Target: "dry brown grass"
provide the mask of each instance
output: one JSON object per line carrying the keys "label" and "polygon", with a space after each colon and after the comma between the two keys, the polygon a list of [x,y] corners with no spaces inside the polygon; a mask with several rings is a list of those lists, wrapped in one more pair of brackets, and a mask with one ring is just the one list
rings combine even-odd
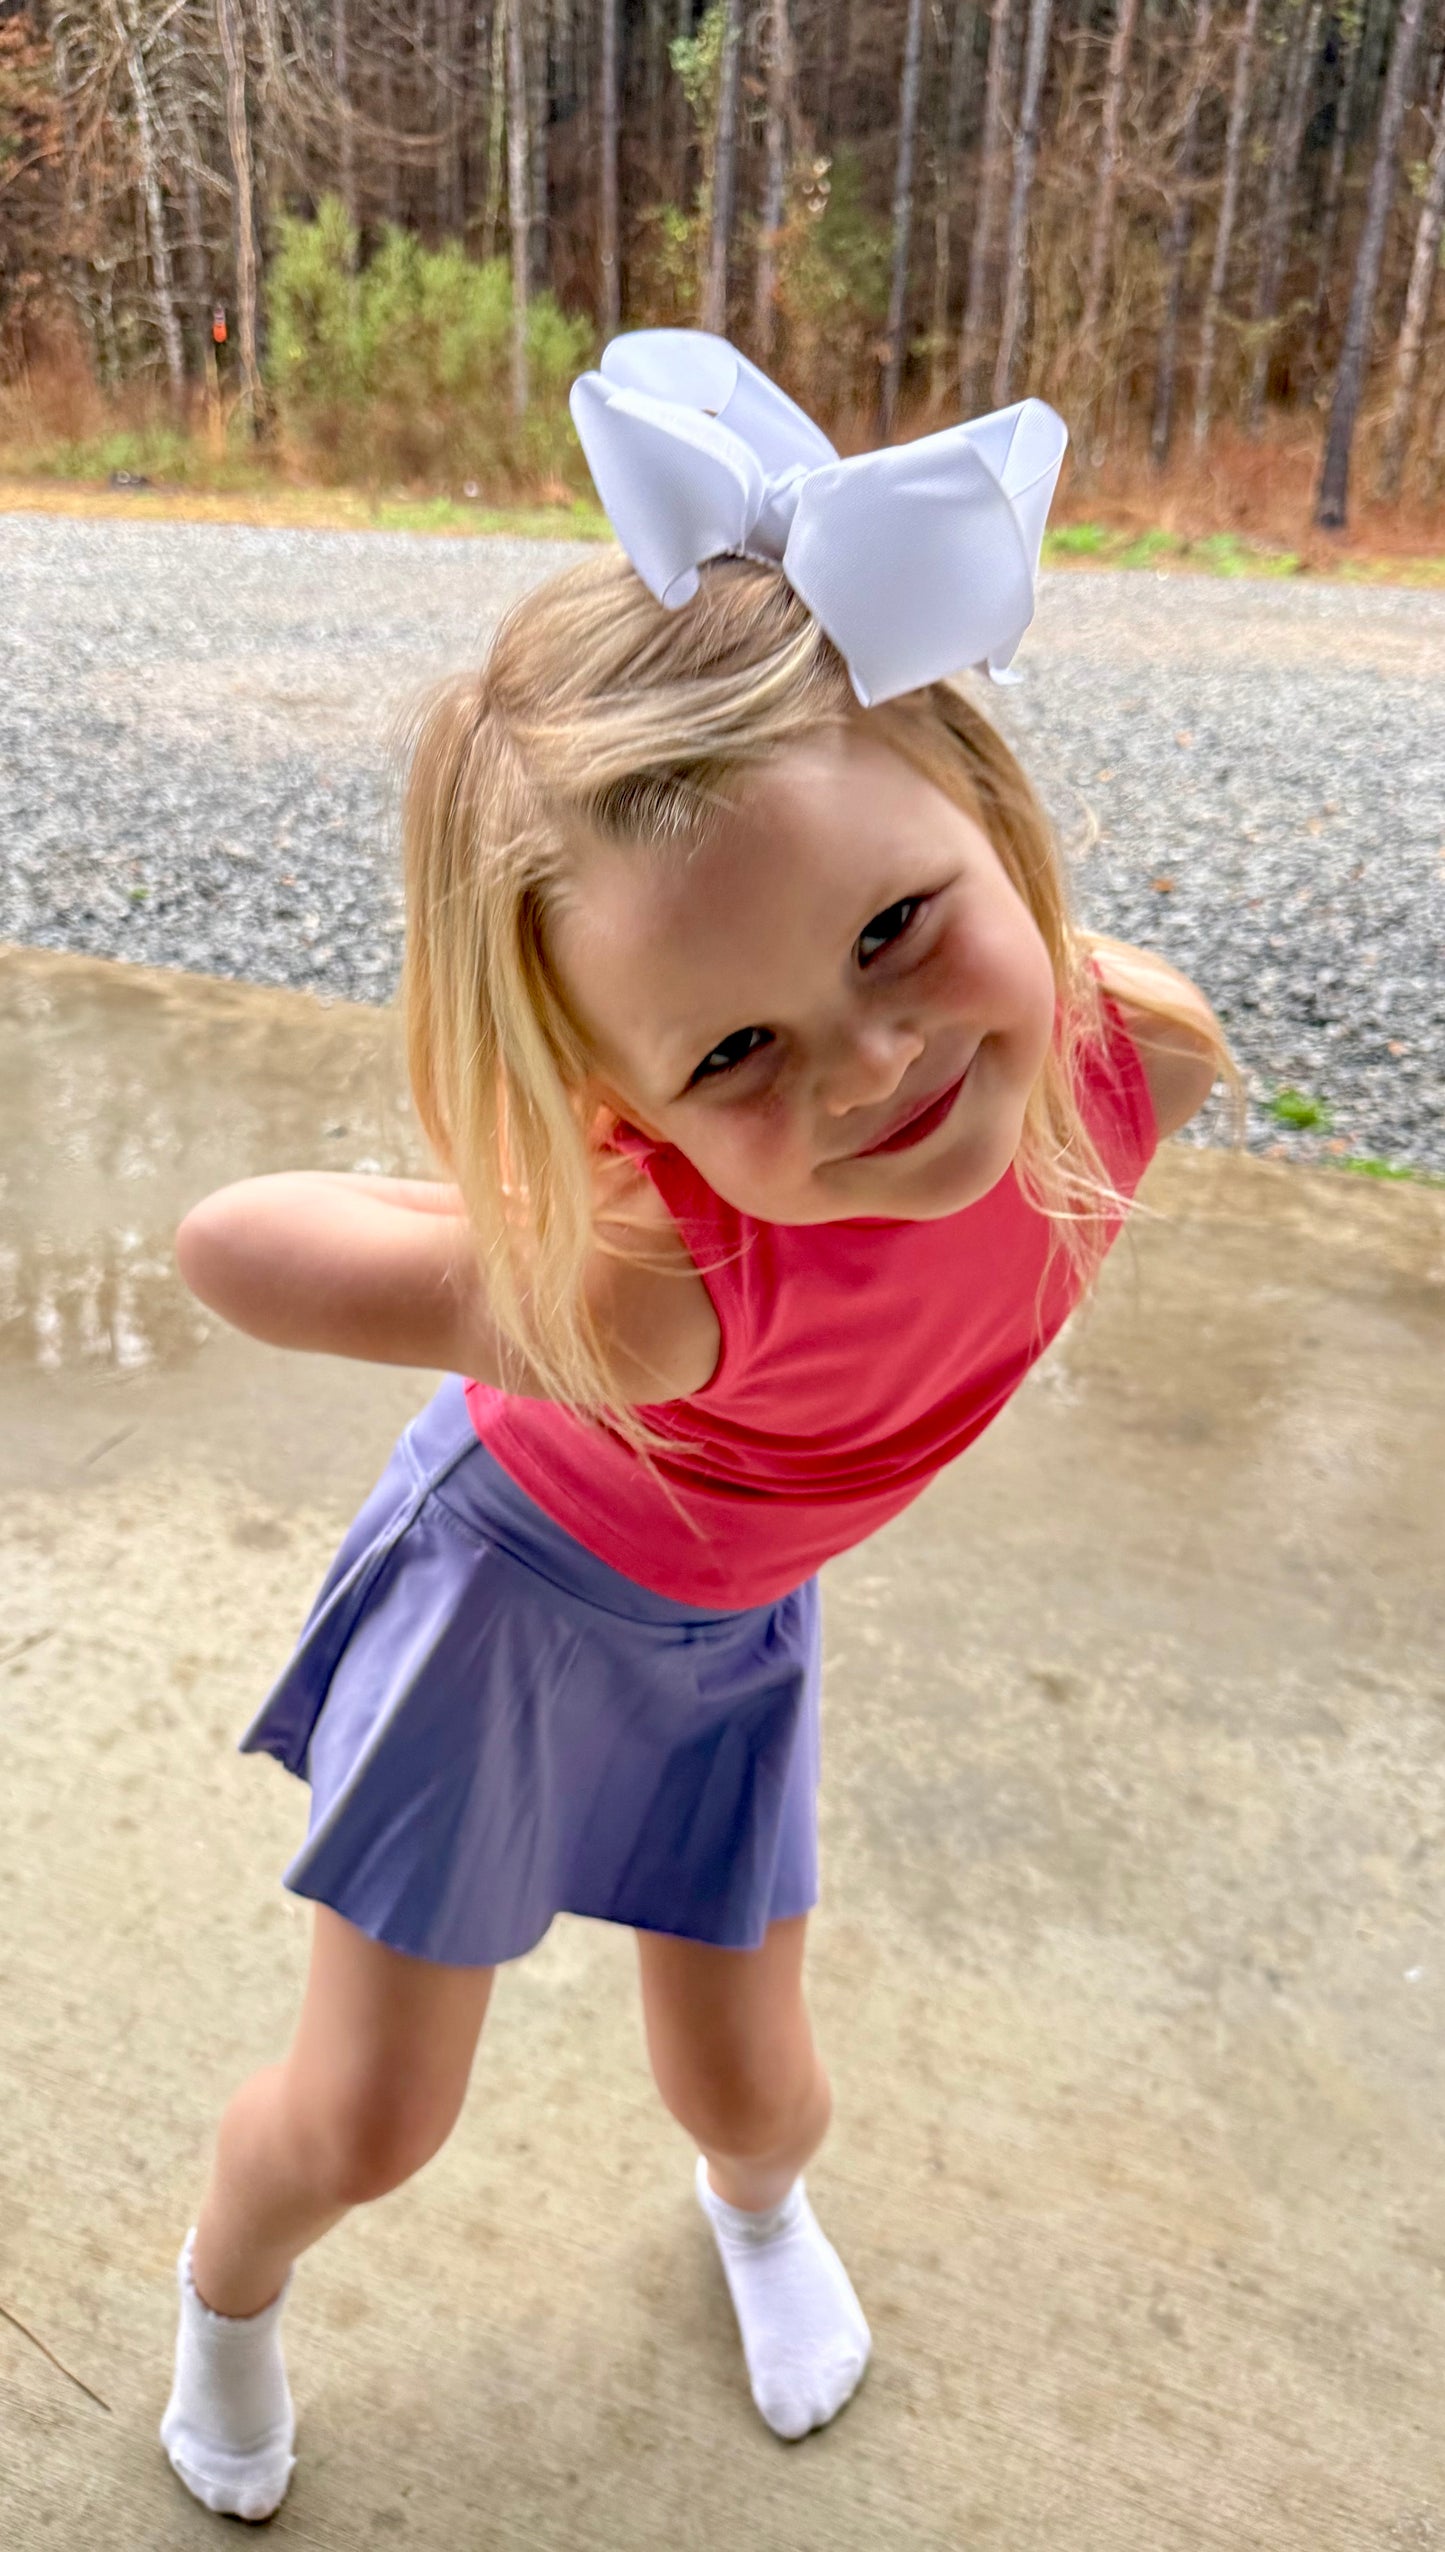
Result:
{"label": "dry brown grass", "polygon": [[[297,452],[254,444],[238,433],[233,413],[201,404],[179,422],[153,391],[103,395],[83,362],[63,349],[0,389],[0,509],[127,519],[164,519],[348,530],[378,528],[457,534],[491,530],[592,536],[606,529],[594,504],[551,482],[518,494],[486,488],[469,500],[459,487],[425,485],[363,488],[316,485]],[[1417,485],[1388,507],[1372,495],[1376,424],[1366,416],[1358,441],[1348,530],[1320,533],[1311,522],[1323,419],[1274,414],[1258,444],[1227,423],[1217,427],[1202,458],[1195,456],[1185,423],[1168,470],[1158,473],[1143,446],[1118,451],[1091,471],[1070,451],[1051,520],[1057,530],[1091,524],[1114,536],[1100,563],[1129,539],[1161,533],[1180,544],[1231,538],[1272,559],[1272,572],[1390,576],[1433,584],[1445,576],[1445,501],[1426,501]],[[150,486],[124,490],[109,483],[115,470],[142,474]],[[1211,560],[1159,556],[1160,567],[1210,566]],[[1237,559],[1228,572],[1249,572]]]}
{"label": "dry brown grass", "polygon": [[1363,429],[1352,472],[1349,527],[1341,533],[1322,533],[1311,524],[1323,427],[1312,419],[1275,416],[1258,444],[1231,425],[1216,426],[1203,456],[1196,458],[1186,432],[1166,471],[1157,472],[1145,451],[1117,454],[1092,474],[1068,470],[1052,519],[1060,524],[1096,521],[1113,530],[1141,533],[1155,528],[1193,542],[1225,531],[1274,549],[1296,553],[1307,571],[1325,574],[1345,561],[1445,558],[1445,501],[1430,502],[1408,487],[1398,502],[1383,506],[1373,496],[1374,435]]}

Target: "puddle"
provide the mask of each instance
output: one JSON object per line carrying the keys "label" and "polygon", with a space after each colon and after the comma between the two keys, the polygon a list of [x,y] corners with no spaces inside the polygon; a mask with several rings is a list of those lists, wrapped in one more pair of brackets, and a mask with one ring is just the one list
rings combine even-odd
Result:
{"label": "puddle", "polygon": [[0,952],[0,1359],[9,1367],[124,1375],[189,1363],[217,1325],[180,1283],[171,1252],[176,1223],[199,1197],[234,1179],[297,1166],[404,1173],[425,1167],[405,1099],[396,1020],[389,1014],[292,995],[25,949]]}

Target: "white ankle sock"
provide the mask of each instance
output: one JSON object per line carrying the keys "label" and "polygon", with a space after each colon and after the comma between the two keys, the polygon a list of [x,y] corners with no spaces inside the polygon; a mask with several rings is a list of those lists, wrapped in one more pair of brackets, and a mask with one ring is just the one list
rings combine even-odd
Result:
{"label": "white ankle sock", "polygon": [[867,2323],[842,2263],[818,2225],[800,2178],[779,2205],[759,2213],[728,2205],[710,2186],[705,2158],[698,2157],[697,2197],[712,2225],[739,2324],[754,2402],[768,2425],[781,2437],[794,2440],[829,2422],[853,2394],[867,2365],[871,2344]]}
{"label": "white ankle sock", "polygon": [[180,2315],[172,2392],[159,2432],[171,2465],[188,2490],[211,2511],[259,2522],[272,2514],[284,2498],[294,2464],[295,2418],[281,2351],[279,2324],[291,2277],[273,2303],[249,2318],[229,2318],[213,2311],[200,2299],[191,2276],[194,2228],[188,2234],[178,2264]]}

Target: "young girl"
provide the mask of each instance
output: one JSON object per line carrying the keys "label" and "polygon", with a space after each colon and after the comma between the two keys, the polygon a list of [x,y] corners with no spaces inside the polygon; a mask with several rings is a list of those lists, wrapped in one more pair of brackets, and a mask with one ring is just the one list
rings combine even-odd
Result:
{"label": "young girl", "polygon": [[[206,2505],[260,2519],[280,2504],[293,2464],[294,2419],[277,2330],[293,2262],[347,2211],[398,2186],[438,2151],[456,2120],[497,1964],[523,1956],[561,1910],[634,1926],[651,2060],[666,2105],[699,2146],[697,2194],[724,2266],[758,2409],[788,2439],[832,2420],[860,2382],[871,2344],[847,2273],[814,2218],[800,2175],[824,2137],[829,2096],[801,1990],[806,1916],[815,1899],[819,1565],[900,1511],[1000,1410],[1087,1286],[1157,1142],[1201,1105],[1224,1048],[1200,995],[1157,959],[1090,941],[1068,921],[1059,857],[1038,803],[1008,749],[948,667],[1007,654],[1017,631],[946,653],[920,677],[914,621],[863,592],[858,650],[845,657],[836,594],[846,506],[830,534],[807,472],[837,478],[898,455],[820,462],[807,446],[780,507],[777,452],[764,449],[742,534],[705,526],[679,608],[615,552],[530,593],[503,624],[483,672],[452,682],[430,707],[414,750],[405,820],[409,900],[404,1006],[421,1121],[448,1183],[321,1175],[262,1177],[222,1191],[183,1224],[185,1279],[229,1321],[280,1345],[443,1370],[448,1378],[395,1448],[245,1746],[275,1754],[312,1787],[308,1838],[287,1884],[316,1900],[310,1976],[293,2045],[235,2095],[182,2260],[175,2381],[161,2437],[184,2484]],[[619,489],[615,469],[589,457],[640,567],[678,603],[676,562],[653,560],[637,510],[675,531],[678,508],[656,476]],[[745,478],[723,402],[677,437]],[[788,525],[812,504],[812,569]],[[874,545],[885,584],[897,558],[887,523]]]}

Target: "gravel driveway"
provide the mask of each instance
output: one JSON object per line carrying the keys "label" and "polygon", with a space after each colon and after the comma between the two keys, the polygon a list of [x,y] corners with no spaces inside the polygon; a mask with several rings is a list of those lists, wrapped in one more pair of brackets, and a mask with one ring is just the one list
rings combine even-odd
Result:
{"label": "gravel driveway", "polygon": [[[401,932],[389,751],[399,715],[432,675],[473,658],[506,601],[577,553],[558,544],[133,524],[0,515],[0,937],[385,1001],[395,981]],[[1157,948],[1195,975],[1219,1010],[1251,1081],[1251,1146],[1312,1156],[1329,1149],[1445,1171],[1445,593],[1075,571],[1049,575],[1023,655],[1027,684],[991,696],[1072,844],[1078,905],[1093,924]],[[1324,1102],[1329,1125],[1290,1132],[1266,1105],[1284,1087]]]}

